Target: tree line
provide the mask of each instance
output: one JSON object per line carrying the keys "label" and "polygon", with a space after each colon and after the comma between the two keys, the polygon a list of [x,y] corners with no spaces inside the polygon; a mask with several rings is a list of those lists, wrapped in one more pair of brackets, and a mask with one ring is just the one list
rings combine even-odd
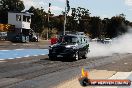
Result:
{"label": "tree line", "polygon": [[[66,27],[66,31],[78,31],[85,32],[89,37],[94,38],[102,38],[106,37],[113,38],[123,34],[126,32],[127,32],[129,26],[132,26],[132,22],[126,20],[125,15],[122,13],[118,15],[114,16],[110,18],[106,18],[102,19],[98,16],[90,16],[90,14],[89,10],[84,8],[79,7],[77,8],[71,8],[71,9],[72,12],[70,16],[67,15]],[[43,8],[36,8],[32,6],[26,11],[27,11],[34,14],[33,16],[32,14],[31,28],[36,32],[41,34],[45,33],[45,31],[49,26],[50,31],[54,30],[54,28],[57,32],[58,33],[63,32],[64,24],[64,16],[65,12],[61,12],[63,13],[57,16],[54,16],[54,14],[46,12]],[[0,23],[7,23],[8,21],[8,12],[11,11],[16,12],[20,12],[24,10],[25,8],[23,1],[19,0],[0,0]],[[50,19],[48,23],[48,13],[49,15],[49,19]]]}

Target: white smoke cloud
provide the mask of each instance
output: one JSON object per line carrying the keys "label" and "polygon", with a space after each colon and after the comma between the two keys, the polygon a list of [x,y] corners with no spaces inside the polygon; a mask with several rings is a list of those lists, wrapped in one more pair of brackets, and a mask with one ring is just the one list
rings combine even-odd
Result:
{"label": "white smoke cloud", "polygon": [[128,32],[130,33],[127,33],[117,38],[113,39],[111,43],[109,44],[103,44],[95,42],[91,42],[90,45],[90,53],[87,54],[88,57],[92,57],[103,56],[110,56],[115,53],[123,54],[124,53],[132,53],[132,29]]}
{"label": "white smoke cloud", "polygon": [[125,0],[125,4],[129,6],[132,6],[132,0]]}

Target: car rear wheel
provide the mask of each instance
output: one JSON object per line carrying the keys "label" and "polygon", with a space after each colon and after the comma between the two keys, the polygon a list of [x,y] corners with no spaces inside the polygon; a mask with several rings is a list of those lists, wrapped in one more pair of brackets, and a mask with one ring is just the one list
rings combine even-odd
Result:
{"label": "car rear wheel", "polygon": [[89,53],[89,49],[88,48],[85,52],[85,55],[82,56],[83,59],[87,59],[87,54]]}
{"label": "car rear wheel", "polygon": [[85,54],[84,56],[83,54],[82,59],[86,59],[87,58]]}

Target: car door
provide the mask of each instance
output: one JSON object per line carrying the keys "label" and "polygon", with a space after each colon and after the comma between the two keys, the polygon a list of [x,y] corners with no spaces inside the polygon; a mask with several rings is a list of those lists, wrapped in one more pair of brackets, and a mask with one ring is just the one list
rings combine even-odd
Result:
{"label": "car door", "polygon": [[82,37],[80,37],[81,41],[80,48],[80,56],[84,56],[85,54],[85,47],[84,38]]}
{"label": "car door", "polygon": [[83,57],[86,53],[86,41],[84,37],[82,37],[82,55]]}
{"label": "car door", "polygon": [[82,54],[83,48],[81,37],[79,37],[78,40],[78,47],[79,57],[82,56],[83,52]]}
{"label": "car door", "polygon": [[84,39],[84,46],[85,44],[84,49],[84,54],[86,54],[87,53],[89,49],[89,45],[88,40],[85,36]]}

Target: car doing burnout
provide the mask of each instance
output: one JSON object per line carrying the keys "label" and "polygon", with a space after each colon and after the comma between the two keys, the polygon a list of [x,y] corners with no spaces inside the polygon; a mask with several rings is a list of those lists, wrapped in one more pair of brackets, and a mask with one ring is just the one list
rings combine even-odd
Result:
{"label": "car doing burnout", "polygon": [[78,60],[80,58],[86,58],[86,55],[89,51],[89,46],[88,42],[89,44],[88,38],[84,35],[66,34],[68,35],[64,35],[59,38],[57,43],[51,46],[49,46],[49,55],[48,53],[49,59],[53,60],[57,58],[62,58],[67,59]]}

